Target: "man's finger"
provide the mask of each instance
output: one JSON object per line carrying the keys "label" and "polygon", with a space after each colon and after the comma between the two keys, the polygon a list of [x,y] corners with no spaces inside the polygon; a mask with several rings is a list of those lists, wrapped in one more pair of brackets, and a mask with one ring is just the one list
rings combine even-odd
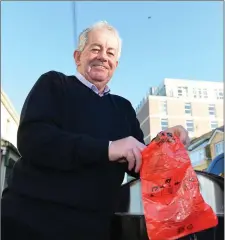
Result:
{"label": "man's finger", "polygon": [[128,170],[130,171],[134,168],[135,164],[135,157],[133,153],[132,149],[128,151],[126,159],[128,162]]}
{"label": "man's finger", "polygon": [[140,150],[138,148],[134,148],[133,150],[133,154],[134,154],[136,160],[135,163],[135,172],[138,173],[141,167],[142,161],[142,156]]}

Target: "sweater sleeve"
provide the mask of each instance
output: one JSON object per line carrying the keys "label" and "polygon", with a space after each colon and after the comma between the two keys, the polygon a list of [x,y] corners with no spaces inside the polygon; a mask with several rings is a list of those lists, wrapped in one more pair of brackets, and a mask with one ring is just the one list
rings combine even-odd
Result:
{"label": "sweater sleeve", "polygon": [[[130,102],[129,103],[130,114],[129,121],[131,122],[131,126],[132,136],[138,140],[140,142],[144,144],[145,144],[144,139],[144,135],[140,127],[140,124],[136,116],[136,113]],[[133,177],[139,179],[140,177],[139,173],[136,173],[133,168],[131,171],[127,170],[127,174],[128,174]]]}
{"label": "sweater sleeve", "polygon": [[26,99],[21,114],[20,123],[17,136],[18,149],[24,161],[28,161],[34,165],[42,166],[55,169],[64,170],[69,170],[78,169],[87,165],[94,164],[100,164],[108,161],[108,151],[109,141],[103,140],[95,139],[87,135],[77,134],[73,134],[62,130],[62,120],[64,95],[63,80],[59,73],[51,71],[42,75],[35,84]]}

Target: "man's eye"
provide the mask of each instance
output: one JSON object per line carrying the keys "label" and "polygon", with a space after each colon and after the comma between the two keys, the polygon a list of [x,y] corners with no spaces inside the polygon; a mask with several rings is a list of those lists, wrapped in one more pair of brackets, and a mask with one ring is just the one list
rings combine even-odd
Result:
{"label": "man's eye", "polygon": [[98,52],[100,50],[98,49],[92,49],[92,51]]}
{"label": "man's eye", "polygon": [[114,56],[114,53],[110,52],[108,53],[113,56]]}

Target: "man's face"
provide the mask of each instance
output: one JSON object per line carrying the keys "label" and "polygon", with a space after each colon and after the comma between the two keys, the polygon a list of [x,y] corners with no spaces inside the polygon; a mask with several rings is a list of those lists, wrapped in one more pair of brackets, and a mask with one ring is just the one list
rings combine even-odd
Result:
{"label": "man's face", "polygon": [[111,78],[118,64],[117,58],[118,54],[119,45],[118,40],[114,34],[114,33],[106,29],[96,29],[88,33],[88,41],[83,51],[81,52],[75,50],[74,56],[78,69],[78,70],[86,79],[94,84],[99,85],[106,85]]}

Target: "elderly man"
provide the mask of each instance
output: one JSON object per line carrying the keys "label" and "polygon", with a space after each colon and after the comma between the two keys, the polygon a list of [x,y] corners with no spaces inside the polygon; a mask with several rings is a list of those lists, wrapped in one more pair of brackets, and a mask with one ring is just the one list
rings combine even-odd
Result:
{"label": "elderly man", "polygon": [[[66,76],[60,72],[51,71],[42,75],[35,84],[29,94],[23,106],[18,134],[18,148],[22,158],[15,164],[13,172],[2,198],[2,236],[4,240],[18,239],[41,240],[47,239],[62,240],[108,240],[110,220],[114,212],[114,206],[125,172],[137,177],[141,164],[141,151],[145,148],[142,132],[134,110],[130,102],[122,97],[111,94],[107,85],[117,67],[121,51],[121,41],[117,31],[111,26],[105,22],[99,22],[80,33],[78,49],[74,53],[74,57],[77,67],[77,73],[73,76]],[[179,135],[184,144],[188,143],[188,134],[181,126],[169,128],[168,132]]]}

